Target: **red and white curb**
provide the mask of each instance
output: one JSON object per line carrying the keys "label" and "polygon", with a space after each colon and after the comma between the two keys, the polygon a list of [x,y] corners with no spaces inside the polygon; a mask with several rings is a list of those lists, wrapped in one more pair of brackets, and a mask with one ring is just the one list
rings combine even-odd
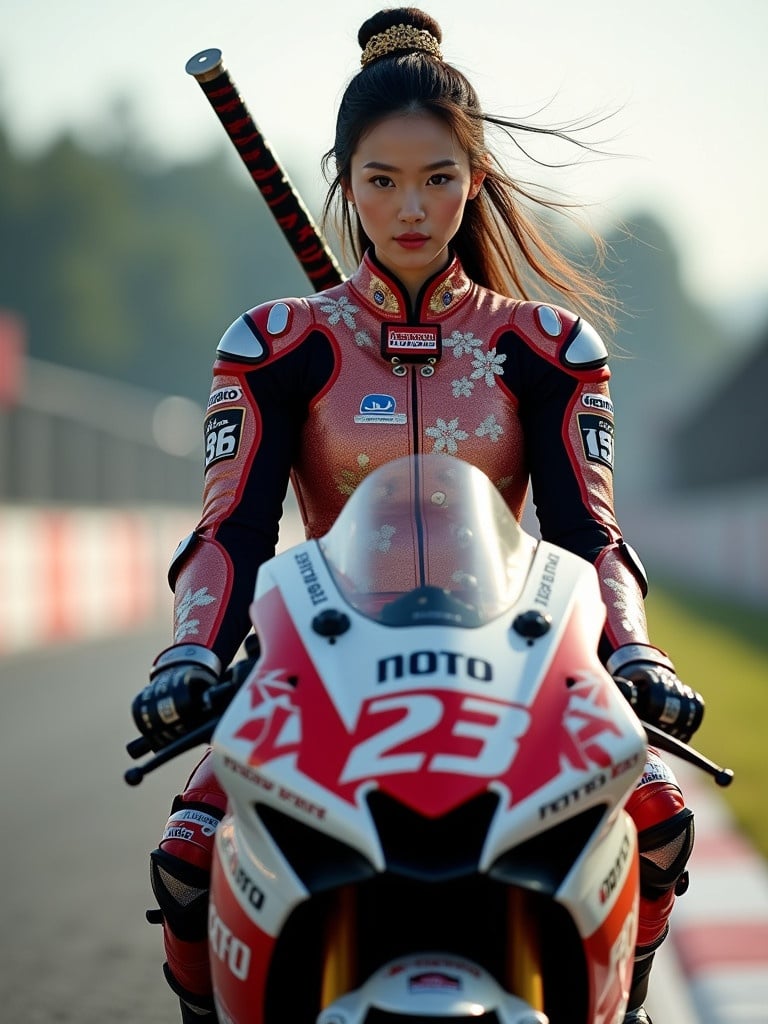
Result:
{"label": "red and white curb", "polygon": [[194,511],[163,507],[129,509],[0,507],[0,655],[59,642],[117,633],[152,620],[167,622],[170,635],[172,619],[172,596],[166,580],[168,563],[179,540],[191,531],[197,518]]}
{"label": "red and white curb", "polygon": [[[189,534],[199,518],[199,509],[162,505],[128,508],[0,506],[0,656],[60,642],[118,633],[151,622],[168,628],[169,642],[172,630],[172,595],[167,582],[167,569],[178,542]],[[298,513],[289,506],[280,524],[280,550],[305,540]]]}
{"label": "red and white curb", "polygon": [[689,866],[691,881],[689,891],[677,900],[671,920],[670,936],[660,951],[652,977],[648,1008],[657,1024],[768,1024],[768,866],[738,829],[720,791],[708,777],[675,761],[674,768],[685,794],[687,804],[695,811],[696,839]]}

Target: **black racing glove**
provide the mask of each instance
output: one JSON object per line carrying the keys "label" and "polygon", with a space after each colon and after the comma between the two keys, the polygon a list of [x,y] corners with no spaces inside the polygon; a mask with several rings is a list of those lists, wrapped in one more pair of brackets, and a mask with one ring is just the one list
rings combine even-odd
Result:
{"label": "black racing glove", "polygon": [[153,751],[158,751],[205,722],[210,715],[205,700],[205,692],[218,684],[222,666],[219,658],[208,648],[195,644],[183,644],[166,649],[156,659],[150,672],[150,681],[132,703],[132,714],[137,727]]}
{"label": "black racing glove", "polygon": [[704,711],[704,701],[701,695],[682,683],[677,676],[672,662],[664,652],[648,644],[628,644],[620,647],[610,655],[606,663],[607,670],[615,678],[620,689],[641,720],[656,726],[668,734],[687,743],[702,723]]}

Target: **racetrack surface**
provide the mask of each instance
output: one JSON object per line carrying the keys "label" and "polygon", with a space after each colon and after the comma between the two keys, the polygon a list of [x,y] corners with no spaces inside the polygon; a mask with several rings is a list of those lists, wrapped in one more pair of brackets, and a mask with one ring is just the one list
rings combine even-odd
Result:
{"label": "racetrack surface", "polygon": [[0,738],[2,849],[2,885],[0,893],[0,1019],[28,1024],[75,1021],[81,1024],[128,1021],[146,1024],[172,1024],[179,1016],[161,975],[162,949],[160,928],[144,923],[144,910],[152,904],[146,860],[164,825],[171,796],[184,781],[185,763],[179,760],[135,790],[123,783],[121,775],[130,762],[123,747],[134,734],[129,712],[130,700],[145,680],[147,667],[155,653],[167,642],[167,633],[153,635],[139,634],[32,652],[0,660],[2,695]]}

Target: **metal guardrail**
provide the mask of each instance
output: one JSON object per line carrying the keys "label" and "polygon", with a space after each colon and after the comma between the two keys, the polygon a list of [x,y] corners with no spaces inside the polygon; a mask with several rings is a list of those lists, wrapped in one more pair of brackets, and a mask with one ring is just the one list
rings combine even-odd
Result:
{"label": "metal guardrail", "polygon": [[202,409],[188,399],[156,393],[80,371],[28,358],[24,365],[24,380],[17,403],[0,411],[0,501],[18,503],[117,504],[147,502],[199,505],[202,488]]}

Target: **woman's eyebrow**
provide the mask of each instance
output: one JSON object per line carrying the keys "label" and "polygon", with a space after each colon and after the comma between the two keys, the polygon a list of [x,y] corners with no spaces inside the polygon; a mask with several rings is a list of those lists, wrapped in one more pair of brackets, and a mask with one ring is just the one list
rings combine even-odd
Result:
{"label": "woman's eyebrow", "polygon": [[[420,169],[421,172],[432,171],[447,167],[454,167],[458,166],[457,161],[452,158],[445,158],[429,164]],[[372,169],[391,172],[396,172],[401,171],[401,168],[378,161],[369,161],[362,166],[364,170]]]}

